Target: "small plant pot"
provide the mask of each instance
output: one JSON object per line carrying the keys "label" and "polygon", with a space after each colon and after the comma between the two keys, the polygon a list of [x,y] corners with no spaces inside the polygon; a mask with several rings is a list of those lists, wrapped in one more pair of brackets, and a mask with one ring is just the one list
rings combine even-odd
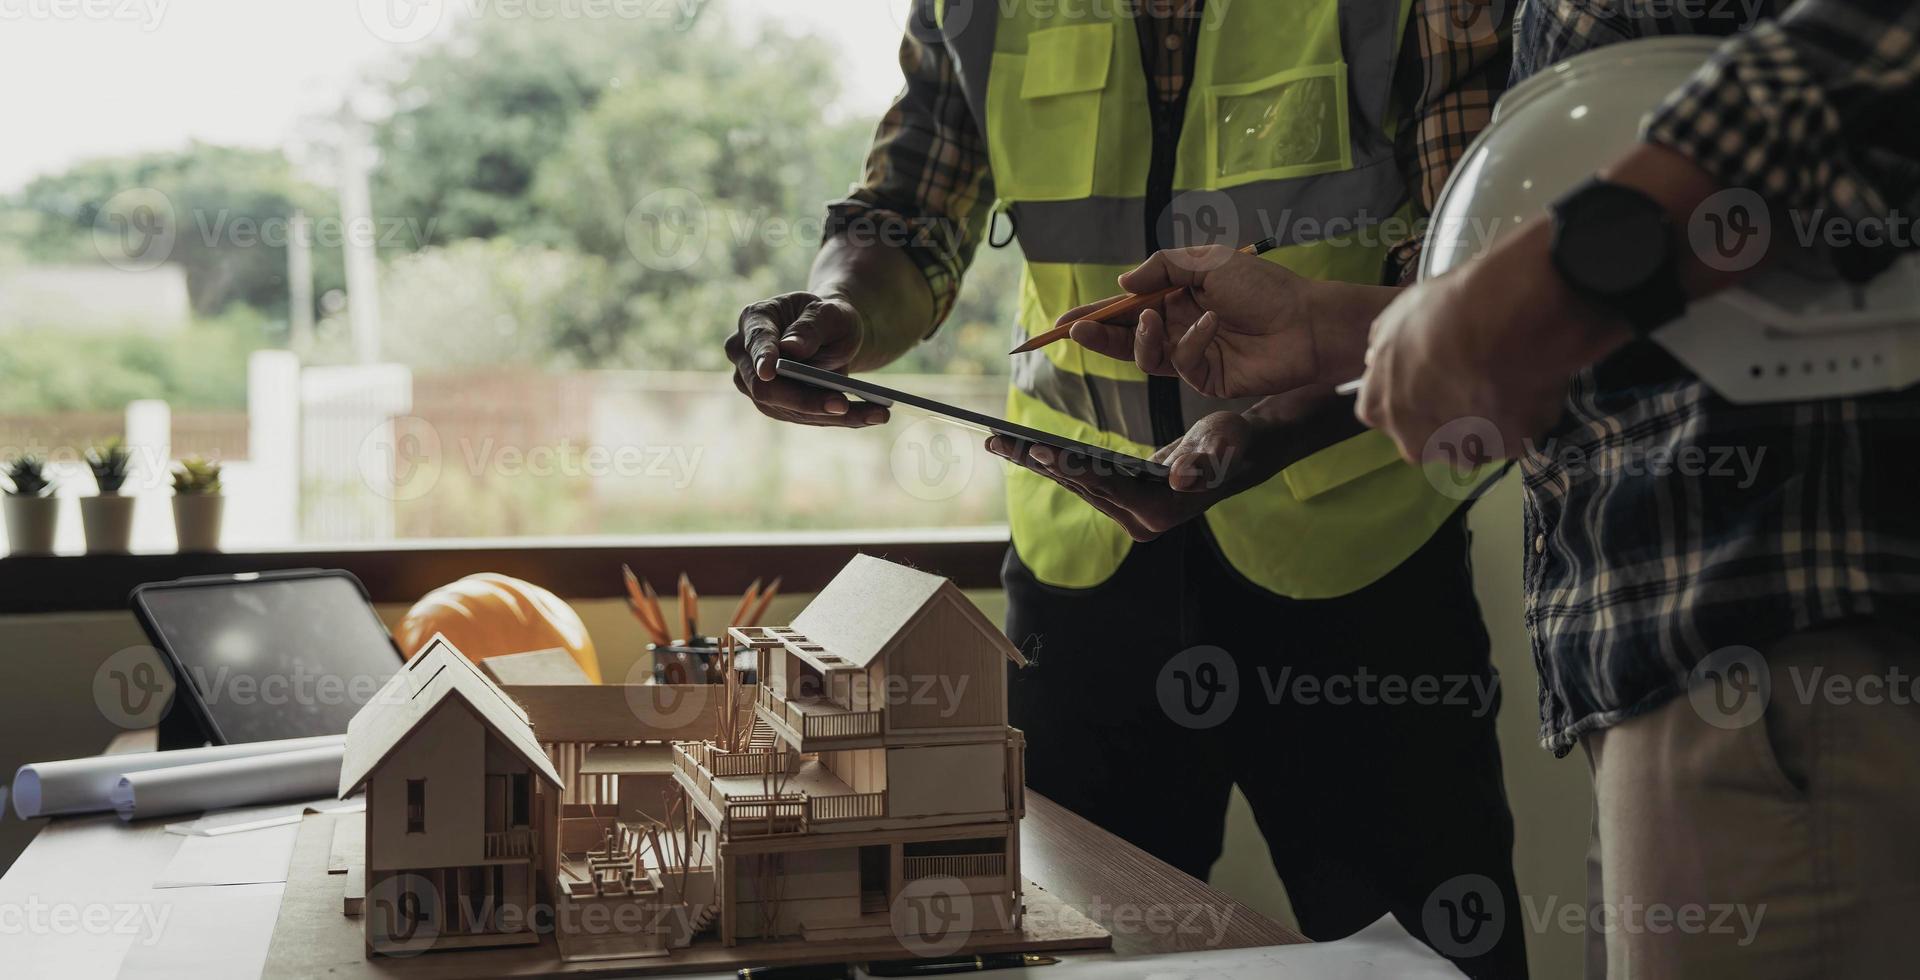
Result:
{"label": "small plant pot", "polygon": [[114,493],[80,498],[79,502],[87,553],[115,555],[128,553],[130,549],[135,499]]}
{"label": "small plant pot", "polygon": [[178,552],[218,552],[223,512],[224,496],[217,494],[177,494],[171,499],[176,531]]}
{"label": "small plant pot", "polygon": [[49,555],[53,553],[60,501],[53,497],[7,495],[4,499],[4,520],[7,532],[10,554],[18,556]]}

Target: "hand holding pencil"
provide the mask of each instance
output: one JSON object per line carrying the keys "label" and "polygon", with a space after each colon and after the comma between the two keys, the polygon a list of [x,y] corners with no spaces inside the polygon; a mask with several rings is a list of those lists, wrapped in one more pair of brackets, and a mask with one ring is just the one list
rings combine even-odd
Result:
{"label": "hand holding pencil", "polygon": [[1119,280],[1130,295],[1120,303],[1085,306],[1060,318],[1061,328],[1086,349],[1115,359],[1132,361],[1147,375],[1177,376],[1202,395],[1224,399],[1275,395],[1308,386],[1343,382],[1361,372],[1368,324],[1395,291],[1384,287],[1311,280],[1253,254],[1271,245],[1266,242],[1237,254],[1214,247],[1161,252]]}
{"label": "hand holding pencil", "polygon": [[[1136,316],[1143,311],[1156,307],[1190,287],[1185,283],[1154,287],[1134,288],[1125,284],[1123,279],[1123,286],[1130,294],[1110,301],[1103,301],[1090,310],[1084,307],[1069,313],[1051,330],[1033,337],[1009,353],[1016,354],[1031,352],[1069,337],[1072,326],[1077,322],[1116,323]],[[1240,255],[1260,256],[1278,246],[1275,239],[1269,238],[1237,250]],[[1176,251],[1183,254],[1193,254],[1199,250],[1185,249]],[[1153,258],[1169,254],[1163,251]]]}

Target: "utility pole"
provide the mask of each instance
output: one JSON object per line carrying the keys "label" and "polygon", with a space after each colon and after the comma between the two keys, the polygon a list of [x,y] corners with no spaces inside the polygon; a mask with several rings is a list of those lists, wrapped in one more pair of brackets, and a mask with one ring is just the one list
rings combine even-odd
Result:
{"label": "utility pole", "polygon": [[288,244],[289,323],[289,347],[296,356],[304,361],[312,351],[315,334],[311,226],[303,210],[296,210],[292,216]]}
{"label": "utility pole", "polygon": [[339,174],[345,275],[354,354],[357,364],[374,364],[380,361],[382,328],[380,319],[377,252],[378,233],[372,210],[370,186],[371,160],[364,126],[349,103],[342,107],[340,117]]}

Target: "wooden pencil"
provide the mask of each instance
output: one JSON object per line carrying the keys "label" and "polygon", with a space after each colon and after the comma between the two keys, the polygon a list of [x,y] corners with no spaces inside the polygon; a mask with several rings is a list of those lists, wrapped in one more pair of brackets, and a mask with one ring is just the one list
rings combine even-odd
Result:
{"label": "wooden pencil", "polygon": [[666,634],[664,624],[656,619],[657,612],[650,611],[650,605],[637,578],[629,566],[623,564],[622,570],[630,608],[656,643],[663,645],[669,644],[671,640]]}
{"label": "wooden pencil", "polygon": [[[1069,337],[1071,327],[1078,322],[1105,322],[1137,313],[1154,306],[1187,288],[1181,285],[1149,293],[1129,295],[1077,319],[1031,338],[1023,344],[1010,351],[1010,355],[1034,351]],[[1262,255],[1277,247],[1277,239],[1268,238],[1238,250],[1241,254]]]}
{"label": "wooden pencil", "polygon": [[697,594],[684,571],[679,579],[680,597],[680,609],[685,641],[691,642],[697,637]]}
{"label": "wooden pencil", "polygon": [[735,627],[745,625],[742,618],[751,607],[757,597],[761,584],[761,580],[756,578],[742,595],[740,601],[729,620],[728,627]]}
{"label": "wooden pencil", "polygon": [[746,625],[759,625],[772,600],[779,591],[782,579],[777,576],[761,596],[747,620]]}

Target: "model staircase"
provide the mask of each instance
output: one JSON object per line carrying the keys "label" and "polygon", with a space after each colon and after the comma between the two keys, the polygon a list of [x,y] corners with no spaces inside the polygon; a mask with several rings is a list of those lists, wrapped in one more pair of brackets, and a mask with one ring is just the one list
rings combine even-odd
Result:
{"label": "model staircase", "polygon": [[719,915],[720,904],[716,901],[698,909],[691,918],[690,929],[690,935],[698,935],[704,932],[712,925]]}
{"label": "model staircase", "polygon": [[778,746],[779,736],[759,713],[755,712],[752,724],[749,731],[748,750],[754,752],[771,752]]}

